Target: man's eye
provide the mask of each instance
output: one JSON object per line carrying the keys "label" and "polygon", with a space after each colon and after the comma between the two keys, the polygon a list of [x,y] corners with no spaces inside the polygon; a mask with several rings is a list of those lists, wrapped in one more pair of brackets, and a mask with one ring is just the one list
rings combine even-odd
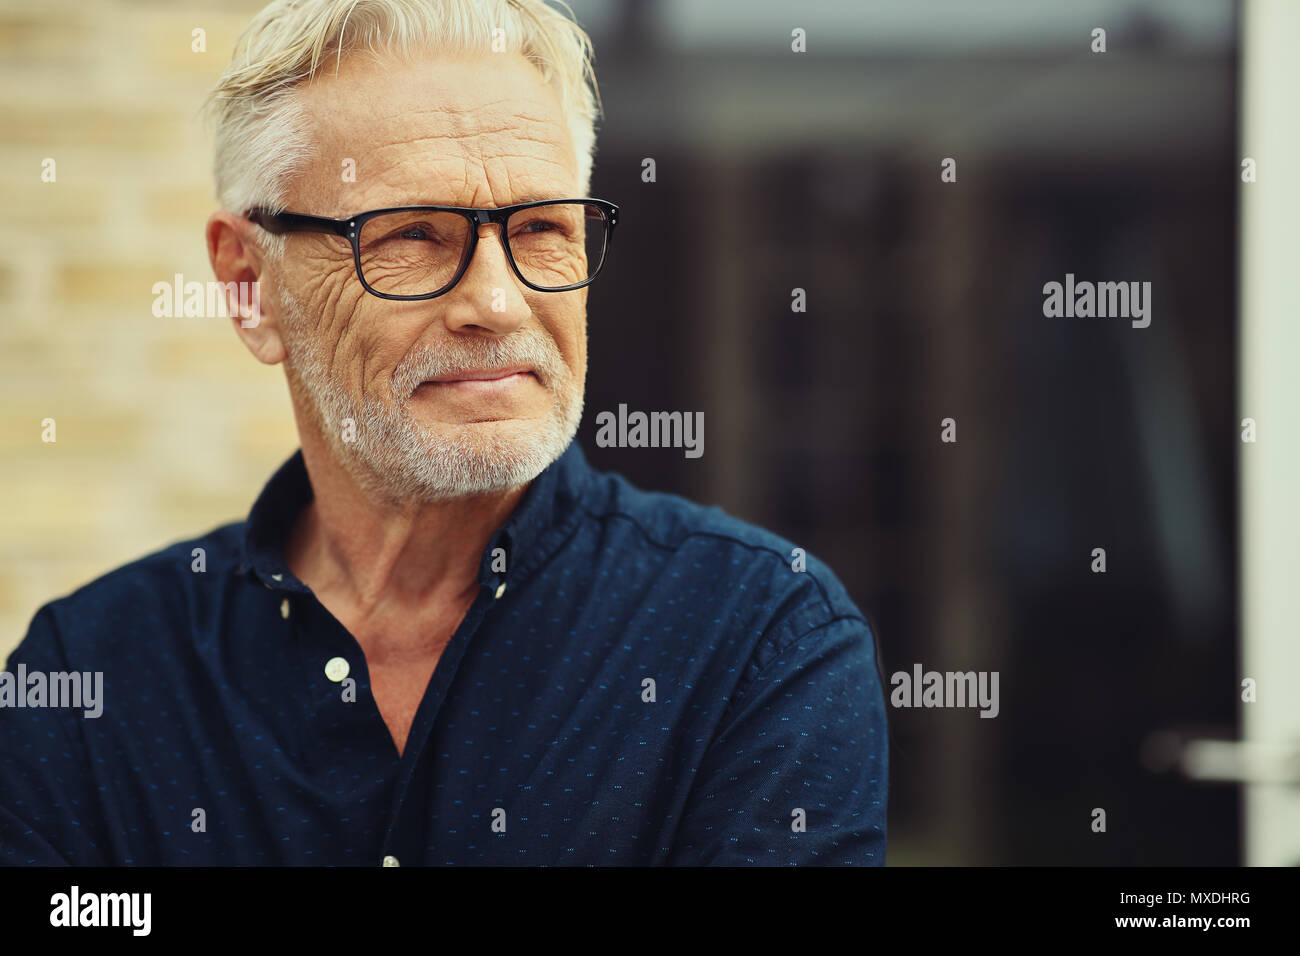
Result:
{"label": "man's eye", "polygon": [[415,240],[421,240],[429,238],[426,230],[422,227],[417,226],[413,226],[401,230],[396,238]]}
{"label": "man's eye", "polygon": [[540,219],[530,221],[521,228],[517,234],[533,235],[551,232],[563,232],[564,228],[562,224],[552,221]]}

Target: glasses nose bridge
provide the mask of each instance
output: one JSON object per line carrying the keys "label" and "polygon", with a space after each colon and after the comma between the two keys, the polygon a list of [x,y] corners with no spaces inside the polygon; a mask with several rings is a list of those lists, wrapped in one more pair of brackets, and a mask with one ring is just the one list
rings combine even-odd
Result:
{"label": "glasses nose bridge", "polygon": [[465,214],[472,224],[471,232],[472,236],[468,237],[472,254],[476,252],[477,243],[480,238],[479,231],[483,225],[496,224],[498,227],[496,231],[497,237],[508,264],[512,270],[516,269],[508,246],[506,230],[507,220],[512,210],[495,208],[465,210]]}
{"label": "glasses nose bridge", "polygon": [[486,209],[473,209],[465,211],[473,223],[475,231],[485,225],[496,223],[501,228],[497,231],[503,235],[507,219],[513,210],[496,208],[488,208]]}

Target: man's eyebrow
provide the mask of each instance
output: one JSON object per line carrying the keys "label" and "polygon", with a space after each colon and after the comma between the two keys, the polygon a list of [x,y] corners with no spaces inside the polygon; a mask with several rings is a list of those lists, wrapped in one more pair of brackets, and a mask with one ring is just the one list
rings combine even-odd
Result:
{"label": "man's eyebrow", "polygon": [[[511,201],[487,208],[498,208],[532,202],[576,198],[580,198],[567,193],[556,192],[552,193],[529,193],[514,197]],[[462,208],[469,208],[461,203],[432,200],[422,200],[405,203],[395,202],[388,205],[395,206],[454,206]]]}

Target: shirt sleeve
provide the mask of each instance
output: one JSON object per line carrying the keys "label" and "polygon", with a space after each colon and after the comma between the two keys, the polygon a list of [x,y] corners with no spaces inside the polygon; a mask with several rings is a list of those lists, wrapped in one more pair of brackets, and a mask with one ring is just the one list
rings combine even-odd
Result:
{"label": "shirt sleeve", "polygon": [[888,765],[886,713],[871,629],[860,617],[843,617],[809,632],[787,644],[737,692],[696,776],[675,845],[674,865],[788,866],[793,865],[883,865],[885,861]]}
{"label": "shirt sleeve", "polygon": [[[55,707],[20,708],[0,706],[0,865],[39,866],[78,865],[101,866],[107,863],[95,843],[93,828],[86,811],[94,806],[87,753],[75,721],[82,719],[79,713]],[[60,655],[52,609],[48,604],[37,613],[22,644],[13,652],[5,669],[16,677],[17,664],[24,663],[28,673],[69,670],[56,662]]]}

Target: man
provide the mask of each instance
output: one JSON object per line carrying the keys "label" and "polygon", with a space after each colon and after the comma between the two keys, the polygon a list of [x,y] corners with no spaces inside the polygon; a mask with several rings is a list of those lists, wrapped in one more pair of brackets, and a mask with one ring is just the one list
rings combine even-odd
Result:
{"label": "man", "polygon": [[277,0],[247,29],[216,95],[218,191],[223,207],[206,226],[212,267],[221,283],[258,283],[260,311],[233,324],[258,361],[284,365],[302,446],[265,487],[247,519],[130,564],[40,609],[8,670],[103,673],[103,720],[60,708],[0,709],[0,859],[15,864],[759,864],[883,864],[888,754],[883,699],[869,626],[830,570],[786,541],[724,515],[592,470],[575,444],[586,371],[586,297],[618,220],[614,204],[588,197],[595,111],[587,38],[571,20],[536,0]]}

